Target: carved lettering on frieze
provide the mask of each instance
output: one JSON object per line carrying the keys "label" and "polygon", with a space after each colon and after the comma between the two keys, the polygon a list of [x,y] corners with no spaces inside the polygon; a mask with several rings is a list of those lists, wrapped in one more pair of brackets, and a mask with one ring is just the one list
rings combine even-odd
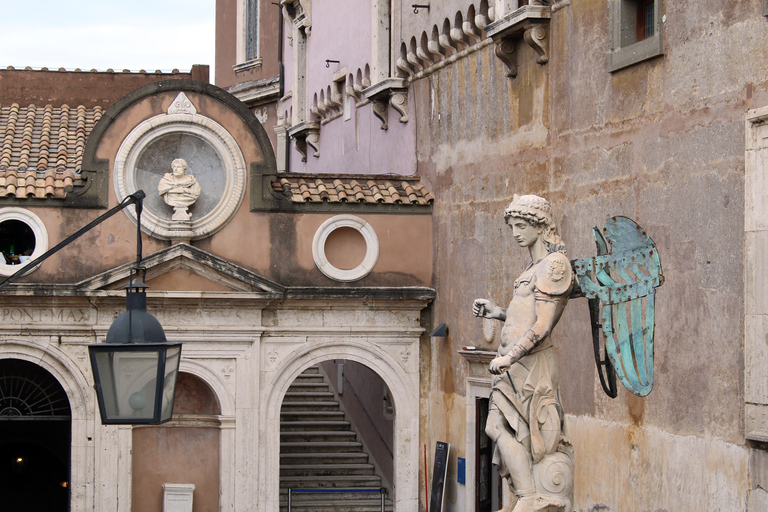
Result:
{"label": "carved lettering on frieze", "polygon": [[57,323],[79,323],[88,322],[90,318],[90,310],[79,308],[54,308],[46,309],[6,307],[0,310],[0,318],[4,324]]}

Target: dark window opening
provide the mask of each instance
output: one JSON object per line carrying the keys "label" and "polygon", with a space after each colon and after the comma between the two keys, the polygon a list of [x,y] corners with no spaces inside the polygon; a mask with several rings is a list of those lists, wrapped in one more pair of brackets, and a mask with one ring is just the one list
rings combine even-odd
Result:
{"label": "dark window opening", "polygon": [[638,2],[637,11],[637,41],[641,41],[655,34],[654,3],[654,0],[643,0]]}
{"label": "dark window opening", "polygon": [[0,251],[3,255],[5,264],[16,265],[23,263],[30,257],[34,250],[36,241],[32,228],[24,222],[17,220],[7,220],[0,223]]}
{"label": "dark window opening", "polygon": [[485,432],[490,402],[488,398],[475,397],[475,423],[476,427],[475,436],[475,472],[476,478],[475,501],[475,511],[480,512],[488,512],[498,509],[502,502],[502,485],[501,478],[492,464],[494,445]]}

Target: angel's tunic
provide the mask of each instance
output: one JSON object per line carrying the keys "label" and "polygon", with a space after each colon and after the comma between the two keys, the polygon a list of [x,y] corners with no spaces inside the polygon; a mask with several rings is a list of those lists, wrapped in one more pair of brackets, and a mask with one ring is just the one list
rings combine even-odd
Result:
{"label": "angel's tunic", "polygon": [[[533,350],[511,366],[506,372],[493,377],[489,408],[501,413],[518,441],[530,446],[533,463],[538,462],[546,454],[555,452],[563,436],[564,425],[559,390],[559,375],[551,339],[547,336]],[[514,311],[509,311],[517,303],[528,303],[532,307],[533,301],[565,301],[570,290],[571,271],[569,263],[565,256],[555,253],[529,267],[516,281],[513,299],[508,310],[505,330],[509,329],[513,335],[519,337],[533,325],[515,325]],[[549,414],[556,411],[560,419],[554,425],[556,432],[547,433],[543,429]],[[497,447],[494,454],[494,464],[498,465],[503,477],[506,473]],[[553,288],[551,280],[554,268],[555,277],[569,281]],[[568,266],[560,276],[563,260]]]}

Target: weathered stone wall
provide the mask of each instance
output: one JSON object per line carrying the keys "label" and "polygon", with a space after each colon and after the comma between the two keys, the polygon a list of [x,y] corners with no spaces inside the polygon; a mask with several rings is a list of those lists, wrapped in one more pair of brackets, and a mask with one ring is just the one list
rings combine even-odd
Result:
{"label": "weathered stone wall", "polygon": [[[522,45],[518,78],[506,79],[491,46],[415,83],[419,172],[438,198],[433,215],[435,287],[434,321],[451,325],[448,346],[430,347],[431,363],[421,369],[430,401],[423,405],[422,433],[430,446],[441,439],[458,448],[450,460],[464,456],[464,396],[467,363],[455,352],[465,345],[481,345],[481,322],[471,317],[472,299],[485,296],[507,304],[516,278],[527,264],[527,254],[515,244],[500,215],[514,193],[534,193],[550,199],[571,259],[595,255],[591,229],[615,215],[626,215],[642,225],[658,245],[667,281],[657,294],[655,390],[646,399],[637,398],[622,389],[614,401],[602,394],[594,367],[586,300],[572,300],[554,333],[563,379],[562,400],[571,420],[577,457],[576,506],[581,510],[658,510],[693,510],[712,509],[745,510],[750,449],[743,435],[743,308],[744,120],[747,109],[768,104],[768,62],[762,57],[768,41],[768,29],[758,0],[721,3],[665,2],[665,55],[610,74],[607,69],[609,3],[590,0],[577,2],[552,14],[549,64],[536,65],[530,49]],[[447,498],[455,510],[463,510],[464,489],[451,478]],[[696,456],[715,449],[722,457]]]}

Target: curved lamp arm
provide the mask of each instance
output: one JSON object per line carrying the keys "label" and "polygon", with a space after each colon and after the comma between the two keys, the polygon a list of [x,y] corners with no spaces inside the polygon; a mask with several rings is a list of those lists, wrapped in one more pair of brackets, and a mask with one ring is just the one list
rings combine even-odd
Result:
{"label": "curved lamp arm", "polygon": [[137,258],[136,267],[140,265],[142,257],[141,226],[141,214],[143,207],[143,199],[147,196],[143,190],[139,190],[128,196],[118,205],[97,218],[87,225],[68,237],[57,245],[29,263],[7,278],[0,283],[0,290],[34,267],[66,246],[84,234],[125,208],[131,204],[135,205],[137,217]]}

